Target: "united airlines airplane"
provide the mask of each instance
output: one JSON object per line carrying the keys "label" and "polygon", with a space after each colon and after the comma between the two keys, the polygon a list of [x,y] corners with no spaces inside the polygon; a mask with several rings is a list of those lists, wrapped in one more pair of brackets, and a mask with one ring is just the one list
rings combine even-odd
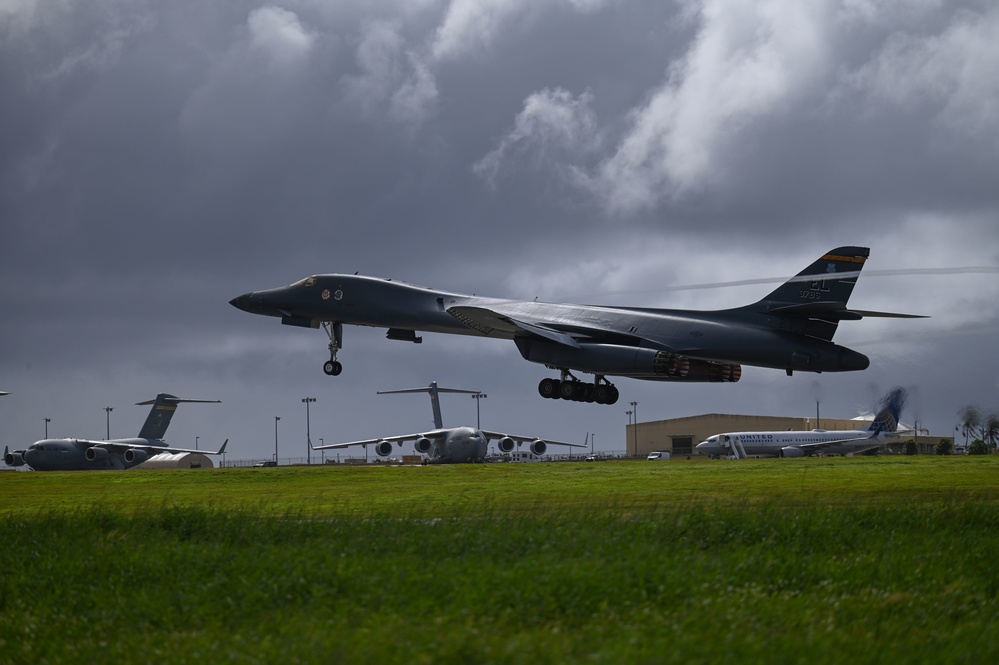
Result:
{"label": "united airlines airplane", "polygon": [[899,418],[907,398],[905,388],[897,387],[882,399],[882,407],[867,430],[837,431],[818,430],[802,431],[736,432],[717,434],[698,444],[695,448],[698,453],[713,457],[730,456],[742,457],[754,456],[801,457],[818,453],[843,455],[863,452],[883,445],[889,435],[897,434]]}

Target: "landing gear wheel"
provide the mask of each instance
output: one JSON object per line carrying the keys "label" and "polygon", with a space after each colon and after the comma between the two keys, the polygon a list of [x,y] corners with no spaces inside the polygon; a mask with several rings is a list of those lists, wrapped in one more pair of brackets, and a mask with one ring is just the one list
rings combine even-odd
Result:
{"label": "landing gear wheel", "polygon": [[614,385],[608,386],[609,390],[609,394],[604,404],[613,405],[618,401],[619,397],[619,391]]}
{"label": "landing gear wheel", "polygon": [[559,397],[560,381],[556,379],[546,378],[539,383],[538,389],[539,393],[542,397],[550,399]]}
{"label": "landing gear wheel", "polygon": [[334,360],[330,360],[325,363],[323,367],[324,372],[328,375],[333,376],[337,376],[341,374],[343,368],[341,363]]}
{"label": "landing gear wheel", "polygon": [[563,399],[571,401],[576,393],[576,381],[562,381],[559,387],[559,396]]}

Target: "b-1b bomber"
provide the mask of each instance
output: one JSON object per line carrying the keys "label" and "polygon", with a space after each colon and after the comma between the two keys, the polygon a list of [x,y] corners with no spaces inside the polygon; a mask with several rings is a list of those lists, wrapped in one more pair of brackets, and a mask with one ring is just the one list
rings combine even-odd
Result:
{"label": "b-1b bomber", "polygon": [[[608,380],[609,376],[658,381],[689,382],[736,382],[741,378],[743,365],[803,372],[836,372],[865,370],[869,365],[868,356],[831,342],[840,322],[872,317],[923,318],[918,316],[847,308],[847,303],[869,254],[869,248],[847,246],[831,250],[759,301],[742,307],[710,311],[548,303],[479,297],[417,286],[389,279],[343,274],[313,275],[285,287],[244,293],[229,302],[245,312],[280,318],[281,324],[324,329],[329,338],[330,359],[323,364],[326,374],[336,376],[343,371],[337,355],[343,347],[343,325],[355,325],[385,328],[387,339],[421,343],[419,332],[457,334],[513,340],[523,358],[560,372],[558,377],[542,379],[537,390],[544,397],[613,405],[619,398],[618,389]],[[593,382],[581,381],[573,372],[593,374]]]}

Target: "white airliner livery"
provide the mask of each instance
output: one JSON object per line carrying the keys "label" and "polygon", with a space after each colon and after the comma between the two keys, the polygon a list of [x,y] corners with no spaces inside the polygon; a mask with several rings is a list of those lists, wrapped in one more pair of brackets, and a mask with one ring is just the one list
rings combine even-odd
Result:
{"label": "white airliner livery", "polygon": [[432,381],[429,387],[386,391],[379,391],[378,394],[408,393],[426,392],[430,394],[433,411],[435,430],[313,447],[314,450],[338,449],[359,445],[364,446],[373,445],[377,455],[382,458],[391,455],[394,443],[400,446],[407,441],[413,441],[416,452],[426,456],[429,463],[438,464],[482,462],[486,458],[488,442],[495,439],[500,452],[511,453],[515,447],[529,442],[532,455],[544,455],[548,445],[559,445],[584,448],[586,445],[539,439],[535,437],[515,435],[469,427],[444,428],[439,402],[439,392],[475,394],[479,391],[444,388],[440,388]]}
{"label": "white airliner livery", "polygon": [[898,387],[888,393],[882,401],[882,407],[867,430],[828,431],[824,430],[799,431],[737,432],[717,434],[698,444],[695,448],[698,453],[713,457],[730,456],[740,457],[755,456],[799,457],[820,453],[842,455],[858,453],[884,445],[888,436],[897,434],[899,418],[907,397],[906,389]]}

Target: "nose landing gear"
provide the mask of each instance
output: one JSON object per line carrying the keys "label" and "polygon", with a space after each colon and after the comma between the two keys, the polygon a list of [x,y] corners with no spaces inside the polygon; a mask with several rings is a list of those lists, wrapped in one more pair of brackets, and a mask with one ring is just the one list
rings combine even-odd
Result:
{"label": "nose landing gear", "polygon": [[330,376],[336,376],[340,375],[343,369],[342,365],[337,359],[337,353],[342,347],[342,323],[322,322],[322,327],[327,334],[330,340],[328,347],[330,352],[330,360],[323,364],[323,371]]}

